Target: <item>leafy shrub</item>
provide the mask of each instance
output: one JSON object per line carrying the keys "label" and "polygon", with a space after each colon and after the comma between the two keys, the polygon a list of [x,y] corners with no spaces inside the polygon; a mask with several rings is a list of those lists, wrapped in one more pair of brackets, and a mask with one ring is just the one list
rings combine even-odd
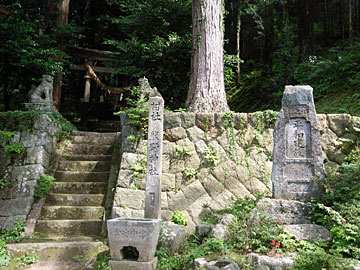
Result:
{"label": "leafy shrub", "polygon": [[310,250],[300,252],[295,258],[294,262],[294,266],[289,268],[289,270],[324,270],[322,269],[331,270],[337,270],[341,269],[346,270],[354,269],[349,266],[349,262],[343,259],[342,255],[336,254],[330,254],[325,252],[325,250],[320,248],[320,249],[309,251]]}
{"label": "leafy shrub", "polygon": [[24,240],[24,236],[22,234],[25,230],[25,222],[20,220],[17,220],[14,225],[14,226],[11,231],[6,229],[0,230],[0,266],[7,266],[10,262],[10,254],[5,248],[6,244],[12,242],[20,242]]}
{"label": "leafy shrub", "polygon": [[186,215],[185,212],[181,211],[177,211],[179,210],[175,211],[173,217],[172,215],[171,222],[172,222],[179,225],[184,226],[186,226],[188,224],[188,220]]}
{"label": "leafy shrub", "polygon": [[323,225],[329,230],[332,235],[332,239],[328,247],[330,251],[355,258],[360,257],[360,209],[360,186],[359,182],[360,168],[360,162],[351,164],[343,163],[336,172],[328,172],[326,177],[320,181],[320,183],[324,191],[318,200],[311,217],[313,222]]}
{"label": "leafy shrub", "polygon": [[37,198],[41,198],[44,196],[49,192],[53,185],[53,183],[55,180],[55,178],[46,174],[44,174],[37,180],[37,184],[35,187],[34,197]]}

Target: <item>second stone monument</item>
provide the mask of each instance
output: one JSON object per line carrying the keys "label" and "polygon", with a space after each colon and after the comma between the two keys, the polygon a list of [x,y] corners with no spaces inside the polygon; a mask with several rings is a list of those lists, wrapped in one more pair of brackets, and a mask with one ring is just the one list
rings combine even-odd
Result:
{"label": "second stone monument", "polygon": [[316,181],[316,177],[324,177],[324,168],[320,140],[320,134],[317,123],[315,107],[313,99],[313,89],[309,86],[286,86],[282,101],[282,108],[279,114],[275,125],[274,136],[273,166],[271,179],[273,186],[273,197],[277,199],[283,199],[307,201],[318,195],[319,189]]}

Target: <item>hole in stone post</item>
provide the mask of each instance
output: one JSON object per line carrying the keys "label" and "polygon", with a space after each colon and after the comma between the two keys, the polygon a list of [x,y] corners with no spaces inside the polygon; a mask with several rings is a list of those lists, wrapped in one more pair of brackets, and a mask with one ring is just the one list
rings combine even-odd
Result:
{"label": "hole in stone post", "polygon": [[139,257],[139,253],[138,251],[135,247],[129,246],[127,246],[123,248],[120,253],[121,253],[123,260],[132,260],[137,261]]}

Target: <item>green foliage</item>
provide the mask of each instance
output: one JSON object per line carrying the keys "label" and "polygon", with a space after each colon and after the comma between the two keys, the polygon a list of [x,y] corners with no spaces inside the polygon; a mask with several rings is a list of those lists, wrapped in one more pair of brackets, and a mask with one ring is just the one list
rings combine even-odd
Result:
{"label": "green foliage", "polygon": [[184,172],[183,173],[186,179],[190,179],[194,177],[199,174],[199,170],[197,170],[193,168],[185,168]]}
{"label": "green foliage", "polygon": [[108,263],[111,258],[110,253],[110,251],[107,251],[101,261],[96,263],[96,268],[94,269],[99,270],[111,270],[110,265],[109,267]]}
{"label": "green foliage", "polygon": [[[29,111],[14,111],[0,112],[0,129],[2,132],[7,131],[11,132],[16,131],[30,131],[33,129],[35,121],[43,114],[47,114],[53,121],[61,126],[60,139],[61,139],[70,135],[71,131],[76,130],[76,127],[74,126],[68,121],[58,112],[50,112],[52,113],[31,110]],[[6,133],[0,133],[0,136],[2,136]],[[6,136],[12,135],[9,132]]]}
{"label": "green foliage", "polygon": [[32,253],[30,254],[25,254],[20,257],[16,258],[17,264],[17,268],[25,268],[25,267],[33,264],[37,262],[39,258],[39,257],[36,253]]}
{"label": "green foliage", "polygon": [[356,162],[351,164],[343,163],[337,171],[328,172],[325,178],[320,180],[320,184],[324,191],[318,200],[311,216],[313,221],[326,227],[333,236],[328,248],[331,252],[349,257],[358,258],[360,255],[360,209],[360,186],[358,182],[360,173],[360,163]]}
{"label": "green foliage", "polygon": [[301,251],[295,258],[294,262],[294,266],[287,269],[292,270],[309,270],[307,269],[316,270],[321,270],[325,269],[330,270],[339,270],[337,269],[347,270],[354,269],[349,266],[349,261],[344,259],[341,255],[337,254],[331,254],[327,253],[324,249],[317,249],[315,250],[311,250]]}
{"label": "green foliage", "polygon": [[133,142],[134,147],[136,147],[140,139],[147,134],[148,126],[148,116],[149,112],[148,101],[147,99],[143,99],[139,96],[141,95],[139,87],[133,87],[131,90],[131,97],[126,99],[128,103],[129,107],[123,109],[119,112],[115,113],[116,116],[123,112],[127,114],[127,124],[135,128],[138,134],[131,134],[126,138]]}
{"label": "green foliage", "polygon": [[239,199],[234,202],[231,209],[231,213],[235,216],[228,229],[228,233],[227,240],[232,247],[244,253],[248,252],[267,253],[275,246],[271,243],[279,243],[281,247],[281,238],[280,236],[283,231],[283,227],[280,222],[276,223],[270,221],[265,217],[261,216],[259,221],[255,223],[254,220],[250,225],[248,221],[250,211],[255,207],[257,200],[249,199]]}
{"label": "green foliage", "polygon": [[193,150],[189,147],[183,146],[181,146],[177,144],[175,144],[174,147],[176,151],[176,152],[182,160],[183,159],[184,159],[189,156],[193,154],[192,151]]}
{"label": "green foliage", "polygon": [[[117,11],[115,16],[106,15],[101,17],[100,21],[113,31],[107,31],[104,43],[112,49],[123,53],[119,59],[119,71],[127,72],[134,78],[145,76],[158,87],[163,95],[166,103],[172,108],[182,107],[184,105],[189,81],[188,72],[190,69],[191,45],[191,1],[185,0],[172,0],[168,1],[160,0],[140,0],[136,1],[128,0],[123,1],[113,0],[106,1]],[[113,34],[118,32],[117,36]]]}
{"label": "green foliage", "polygon": [[[13,109],[21,109],[22,103],[27,102],[27,93],[30,89],[32,84],[38,84],[43,74],[48,74],[53,75],[57,73],[65,73],[63,66],[68,59],[68,57],[59,46],[66,39],[68,44],[74,43],[74,37],[78,36],[79,28],[71,23],[66,26],[59,26],[56,24],[50,24],[51,20],[44,21],[45,13],[48,10],[43,8],[41,4],[34,1],[19,0],[14,2],[6,7],[13,11],[10,16],[0,16],[0,40],[2,40],[0,47],[0,87],[5,86],[0,92],[7,91],[10,97],[10,107]],[[39,32],[39,28],[43,29],[42,33]],[[47,16],[51,15],[47,12]]]}
{"label": "green foliage", "polygon": [[0,266],[5,266],[9,265],[10,261],[10,254],[5,248],[6,244],[12,242],[19,242],[23,241],[25,237],[22,235],[25,230],[25,221],[23,221],[17,220],[14,225],[14,227],[10,230],[5,229],[1,230],[0,231]]}
{"label": "green foliage", "polygon": [[22,143],[18,142],[11,142],[15,134],[15,133],[7,131],[0,130],[0,138],[2,139],[2,143],[0,146],[0,150],[2,147],[5,151],[7,156],[11,158],[16,156],[24,151],[24,146]]}
{"label": "green foliage", "polygon": [[204,165],[209,167],[214,168],[215,166],[216,161],[217,163],[218,158],[214,150],[211,146],[208,146],[206,149],[203,157],[204,161]]}
{"label": "green foliage", "polygon": [[186,215],[185,212],[176,210],[173,215],[170,221],[174,223],[182,226],[186,226],[188,224],[188,220]]}
{"label": "green foliage", "polygon": [[46,195],[49,192],[53,185],[53,183],[55,180],[55,178],[46,174],[44,174],[37,180],[37,184],[35,187],[34,193],[34,197],[39,199]]}
{"label": "green foliage", "polygon": [[22,153],[24,150],[24,145],[21,143],[17,142],[13,142],[13,143],[9,145],[5,145],[5,147],[4,148],[7,153],[8,156],[10,157],[14,157],[18,154]]}
{"label": "green foliage", "polygon": [[0,266],[7,266],[10,262],[10,253],[5,249],[6,243],[1,237],[0,239]]}

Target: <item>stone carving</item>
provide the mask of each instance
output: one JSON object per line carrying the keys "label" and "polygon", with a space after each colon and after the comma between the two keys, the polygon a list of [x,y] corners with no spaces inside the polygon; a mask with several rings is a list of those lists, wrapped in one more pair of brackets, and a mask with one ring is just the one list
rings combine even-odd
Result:
{"label": "stone carving", "polygon": [[306,201],[318,195],[318,187],[316,183],[315,177],[324,175],[324,166],[323,164],[319,130],[317,124],[316,113],[313,98],[313,89],[309,86],[286,86],[282,102],[282,108],[279,114],[275,125],[274,134],[273,166],[272,170],[273,197],[277,199],[294,199]]}
{"label": "stone carving", "polygon": [[52,93],[53,91],[53,77],[49,75],[43,75],[43,78],[41,84],[36,87],[37,86],[32,86],[31,90],[29,92],[30,102],[33,103],[51,103],[52,105],[53,99]]}
{"label": "stone carving", "polygon": [[146,181],[145,208],[145,218],[161,218],[161,186],[162,164],[162,151],[163,129],[163,116],[164,102],[161,97],[151,97],[149,101],[149,109],[148,132],[147,172]]}
{"label": "stone carving", "polygon": [[[155,256],[155,252],[159,236],[161,224],[161,219],[146,219],[124,218],[115,218],[107,221],[108,236],[111,256],[111,260],[109,264],[113,270],[133,269],[156,270],[157,259]],[[128,247],[136,248],[139,254],[137,261],[132,261],[125,257],[123,250]]]}
{"label": "stone carving", "polygon": [[140,89],[141,94],[140,99],[155,97],[161,97],[161,95],[158,91],[156,87],[152,88],[151,88],[147,78],[145,76],[144,78],[140,78],[138,81]]}

